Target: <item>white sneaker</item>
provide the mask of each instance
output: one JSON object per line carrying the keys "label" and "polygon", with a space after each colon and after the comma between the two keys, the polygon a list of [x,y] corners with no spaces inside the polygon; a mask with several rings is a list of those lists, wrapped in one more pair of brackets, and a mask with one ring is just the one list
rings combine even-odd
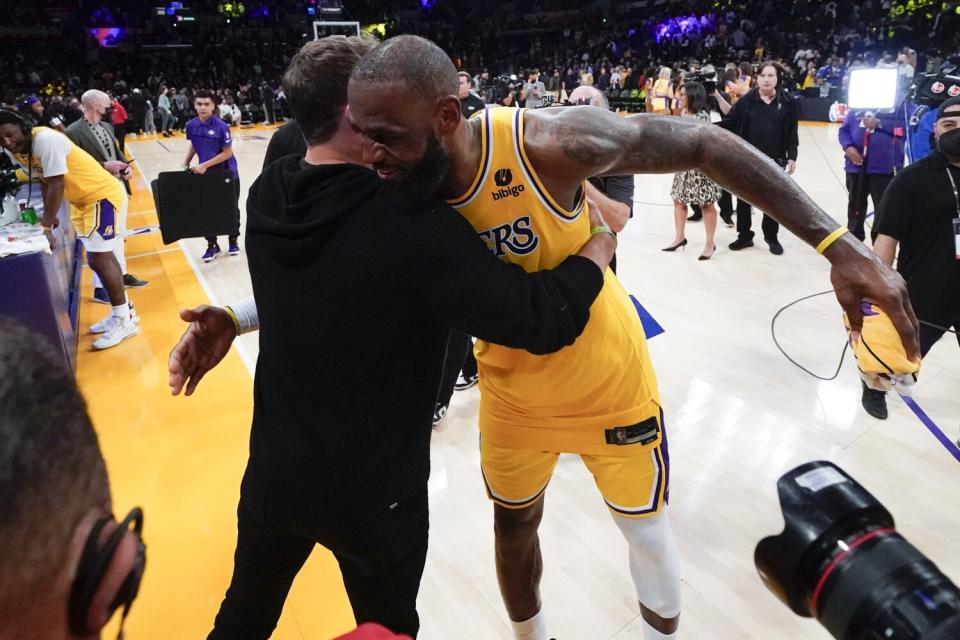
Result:
{"label": "white sneaker", "polygon": [[121,319],[114,316],[108,319],[106,330],[103,335],[92,343],[92,347],[96,350],[102,350],[110,348],[135,335],[139,332],[136,324],[131,319]]}
{"label": "white sneaker", "polygon": [[[112,312],[103,320],[94,324],[89,327],[90,334],[101,334],[107,332],[110,326],[110,321],[113,317]],[[130,319],[135,324],[140,324],[140,318],[133,307],[131,305],[130,312]]]}

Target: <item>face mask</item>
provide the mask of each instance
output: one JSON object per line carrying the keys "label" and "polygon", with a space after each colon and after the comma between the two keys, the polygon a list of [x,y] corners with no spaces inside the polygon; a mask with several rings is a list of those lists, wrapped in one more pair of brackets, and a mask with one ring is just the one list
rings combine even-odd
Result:
{"label": "face mask", "polygon": [[960,162],[960,129],[955,129],[940,136],[938,142],[937,147],[947,158],[953,162]]}

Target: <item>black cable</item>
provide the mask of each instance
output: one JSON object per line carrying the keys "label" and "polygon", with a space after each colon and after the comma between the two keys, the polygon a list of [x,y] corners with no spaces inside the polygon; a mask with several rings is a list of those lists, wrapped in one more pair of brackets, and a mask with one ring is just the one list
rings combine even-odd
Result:
{"label": "black cable", "polygon": [[[793,301],[778,310],[773,317],[771,321],[771,334],[774,344],[783,355],[793,364],[808,374],[820,380],[827,381],[831,381],[837,378],[841,369],[847,351],[850,345],[846,340],[844,346],[836,372],[832,376],[828,378],[817,375],[800,364],[790,357],[782,347],[776,338],[775,329],[775,323],[782,312],[800,302],[816,297],[829,294],[834,292],[834,290],[828,290],[803,297]],[[928,322],[920,320],[921,324],[950,333],[956,334],[955,330]]]}
{"label": "black cable", "polygon": [[802,301],[816,297],[829,294],[834,292],[834,289],[822,292],[812,294],[793,301],[778,310],[771,320],[771,335],[775,345],[782,354],[793,364],[808,374],[820,380],[827,381],[831,381],[837,378],[841,369],[849,344],[847,341],[844,346],[836,372],[832,376],[828,378],[817,375],[800,364],[791,358],[782,347],[776,338],[775,329],[775,324],[777,319],[783,311]]}

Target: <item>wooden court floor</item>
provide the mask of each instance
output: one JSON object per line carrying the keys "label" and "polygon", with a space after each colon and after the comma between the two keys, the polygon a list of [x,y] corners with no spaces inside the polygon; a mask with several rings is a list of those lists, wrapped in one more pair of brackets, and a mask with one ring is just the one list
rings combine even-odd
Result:
{"label": "wooden court floor", "polygon": [[[689,223],[687,252],[661,253],[673,237],[670,175],[637,176],[634,217],[620,237],[619,276],[666,331],[649,342],[664,404],[673,467],[670,515],[681,553],[684,603],[681,638],[783,640],[827,637],[814,622],[797,618],[764,589],[751,562],[757,540],[783,527],[776,496],[776,478],[801,462],[826,458],[845,468],[893,512],[901,532],[959,582],[960,558],[954,547],[960,524],[960,467],[897,396],[889,397],[890,418],[885,423],[868,417],[859,405],[860,384],[849,355],[836,381],[819,381],[798,370],[778,352],[771,339],[770,318],[781,307],[802,296],[829,289],[828,263],[788,233],[780,233],[785,255],[773,257],[763,245],[735,254],[726,248],[736,232],[721,225],[714,259],[697,262],[703,243],[702,223]],[[116,512],[143,505],[149,560],[144,586],[126,627],[131,640],[205,638],[229,580],[235,539],[235,512],[240,477],[246,460],[251,412],[252,367],[257,351],[256,334],[246,336],[190,399],[168,395],[166,356],[183,329],[176,310],[205,303],[225,303],[250,294],[245,255],[199,264],[202,239],[164,246],[156,232],[127,240],[129,270],[153,284],[130,295],[142,318],[141,335],[108,352],[90,352],[91,335],[81,335],[77,375],[99,433],[110,472]],[[419,599],[423,640],[512,638],[494,572],[492,514],[480,477],[476,427],[478,391],[459,392],[432,444],[431,546]],[[541,535],[545,564],[542,592],[550,633],[560,640],[641,639],[639,617],[623,543],[582,463],[574,456],[563,457],[548,491]],[[352,618],[333,559],[319,547],[296,581],[274,637],[280,640],[329,638],[352,627]],[[844,339],[839,307],[830,295],[793,306],[777,323],[777,337],[793,358],[826,378],[836,369]],[[836,127],[803,126],[796,179],[832,216],[844,220],[846,199]],[[913,397],[952,440],[960,436],[960,348],[948,335],[928,355]],[[132,228],[157,224],[147,184],[159,171],[177,169],[185,154],[186,140],[178,138],[127,138],[140,170],[128,224]],[[237,130],[234,141],[244,193],[258,173],[272,129]],[[85,273],[81,330],[109,310],[91,302],[89,272]],[[392,375],[371,365],[371,384],[382,384]]]}

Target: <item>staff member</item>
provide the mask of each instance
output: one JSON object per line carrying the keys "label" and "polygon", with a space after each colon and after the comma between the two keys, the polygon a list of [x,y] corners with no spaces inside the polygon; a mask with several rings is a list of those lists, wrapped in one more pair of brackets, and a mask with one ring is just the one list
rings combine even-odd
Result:
{"label": "staff member", "polygon": [[[718,125],[738,135],[766,155],[792,175],[795,171],[798,145],[798,115],[795,103],[789,94],[781,89],[782,85],[783,70],[777,63],[763,63],[757,78],[757,86],[740,99]],[[728,246],[734,251],[754,246],[752,226],[752,206],[745,200],[738,197],[737,212],[737,222],[738,239]],[[764,238],[772,255],[782,255],[783,248],[778,239],[779,223],[764,213],[762,224]]]}
{"label": "staff member", "polygon": [[[113,126],[110,122],[112,101],[106,93],[91,89],[81,96],[83,118],[71,124],[64,132],[72,142],[99,162],[105,169],[118,177],[129,195],[130,191],[128,180],[133,174],[115,135]],[[126,210],[117,220],[117,231],[118,240],[115,244],[115,254],[123,275],[123,283],[126,288],[142,288],[148,286],[149,282],[138,278],[134,275],[127,272],[125,253]],[[110,299],[99,277],[94,273],[93,283],[94,289],[93,300],[102,304],[110,304]]]}
{"label": "staff member", "polygon": [[871,111],[861,115],[849,113],[839,132],[838,139],[846,157],[845,163],[846,185],[848,192],[848,229],[861,240],[865,239],[864,227],[868,193],[876,211],[887,187],[897,171],[902,169],[904,161],[904,149],[902,137],[903,122],[893,117],[880,118]]}
{"label": "staff member", "polygon": [[[937,150],[925,158],[908,166],[890,184],[881,202],[874,251],[887,264],[892,266],[899,246],[897,269],[906,281],[910,300],[920,324],[919,336],[922,358],[944,334],[948,326],[960,332],[960,96],[944,101],[940,108],[934,129]],[[866,411],[875,418],[886,419],[887,411],[884,392],[871,389],[864,384],[862,402]]]}
{"label": "staff member", "polygon": [[[346,106],[348,74],[373,43],[357,37],[333,36],[308,43],[293,57],[283,79],[284,91],[309,143],[305,160],[290,155],[271,164],[252,187],[248,205],[247,247],[257,314],[234,310],[236,325],[224,310],[207,307],[180,316],[194,322],[170,355],[171,388],[191,393],[202,375],[224,356],[237,332],[260,324],[260,350],[254,385],[255,401],[249,460],[241,489],[234,574],[209,639],[266,639],[273,631],[292,581],[317,542],[329,548],[337,558],[356,620],[379,622],[396,631],[415,635],[420,623],[414,606],[427,551],[430,417],[436,398],[444,347],[451,327],[514,347],[548,354],[572,343],[584,328],[616,242],[607,231],[595,233],[579,252],[552,270],[531,274],[499,261],[456,210],[423,199],[434,193],[438,171],[428,163],[413,173],[423,182],[401,192],[384,185],[374,172],[361,166],[363,139],[349,126]],[[385,378],[370,385],[372,362]]]}
{"label": "staff member", "polygon": [[473,93],[474,86],[474,82],[471,76],[465,72],[459,72],[458,75],[459,80],[458,93],[461,103],[461,110],[464,117],[469,119],[474,114],[486,108],[486,104],[483,100]]}
{"label": "staff member", "polygon": [[115,254],[118,220],[126,217],[127,197],[118,180],[88,154],[74,144],[63,134],[45,127],[30,128],[18,114],[0,109],[0,144],[21,166],[28,179],[41,179],[44,209],[41,223],[51,249],[55,250],[57,245],[53,230],[59,223],[58,214],[64,201],[69,201],[71,220],[86,250],[89,265],[100,278],[109,296],[113,311],[108,317],[90,327],[91,333],[104,334],[92,343],[93,349],[108,349],[137,334],[139,320],[126,297],[120,265]]}
{"label": "staff member", "polygon": [[[232,173],[235,205],[235,221],[233,229],[228,235],[228,253],[232,256],[239,255],[240,215],[239,208],[240,186],[236,159],[233,154],[232,141],[229,125],[214,115],[215,107],[213,92],[202,90],[194,93],[194,106],[198,115],[186,123],[186,138],[190,142],[184,166],[200,176],[209,170]],[[220,254],[221,250],[216,236],[207,236],[208,247],[201,258],[203,262],[210,262]],[[190,168],[190,164],[195,154],[199,160],[198,166]]]}

